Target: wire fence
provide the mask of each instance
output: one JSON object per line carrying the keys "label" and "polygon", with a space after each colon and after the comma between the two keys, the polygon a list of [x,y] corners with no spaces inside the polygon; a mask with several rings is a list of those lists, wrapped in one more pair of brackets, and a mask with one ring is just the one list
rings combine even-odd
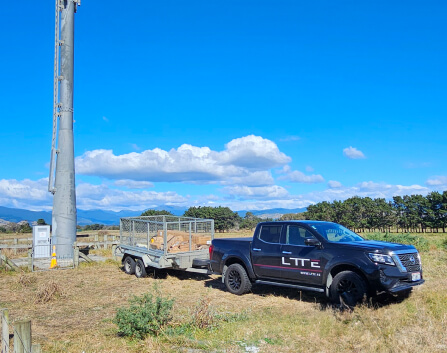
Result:
{"label": "wire fence", "polygon": [[[31,320],[22,321],[18,321],[11,323],[9,319],[9,313],[7,309],[0,309],[1,333],[1,353],[37,353],[42,351],[40,345],[32,345],[31,326]],[[11,340],[10,332],[13,332],[12,337],[12,345]]]}

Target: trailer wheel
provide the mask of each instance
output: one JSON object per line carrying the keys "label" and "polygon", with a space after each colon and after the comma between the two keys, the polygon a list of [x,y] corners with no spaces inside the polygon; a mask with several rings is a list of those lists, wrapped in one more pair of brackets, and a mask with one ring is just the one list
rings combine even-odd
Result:
{"label": "trailer wheel", "polygon": [[132,257],[128,256],[127,255],[123,261],[124,269],[125,273],[130,274],[130,275],[135,273],[136,264],[134,259]]}
{"label": "trailer wheel", "polygon": [[137,259],[136,264],[135,270],[135,274],[137,278],[141,278],[146,276],[146,269],[144,264],[142,260],[141,259]]}
{"label": "trailer wheel", "polygon": [[230,292],[234,294],[241,295],[249,291],[252,285],[244,267],[236,263],[229,266],[225,273],[225,280],[224,280],[226,287]]}

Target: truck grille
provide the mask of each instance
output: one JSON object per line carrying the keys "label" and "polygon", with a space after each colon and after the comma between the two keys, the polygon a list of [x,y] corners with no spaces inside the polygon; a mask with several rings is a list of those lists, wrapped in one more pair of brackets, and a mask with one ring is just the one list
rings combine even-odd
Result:
{"label": "truck grille", "polygon": [[399,259],[404,267],[406,268],[407,272],[413,272],[420,271],[421,269],[421,265],[419,259],[419,257],[417,253],[409,253],[405,254],[400,254],[398,255]]}

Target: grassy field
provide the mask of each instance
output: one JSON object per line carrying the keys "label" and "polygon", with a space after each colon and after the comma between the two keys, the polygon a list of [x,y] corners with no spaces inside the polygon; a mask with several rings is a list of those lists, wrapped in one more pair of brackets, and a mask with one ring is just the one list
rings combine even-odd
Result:
{"label": "grassy field", "polygon": [[[32,319],[33,341],[41,344],[44,352],[248,352],[447,352],[447,251],[442,244],[446,238],[445,233],[432,236],[426,235],[429,250],[421,252],[426,283],[415,290],[410,298],[400,302],[383,297],[357,308],[353,312],[337,310],[329,305],[324,297],[294,290],[263,286],[254,286],[252,292],[243,296],[235,296],[225,291],[219,277],[188,274],[174,271],[140,279],[125,274],[118,263],[110,260],[105,263],[82,266],[75,270],[64,270],[33,273],[16,273],[0,270],[0,307],[8,307],[11,320]],[[126,306],[132,296],[154,291],[155,283],[163,295],[175,299],[172,325],[158,336],[139,341],[120,337],[117,333],[117,327],[112,321],[118,307]],[[200,322],[195,314],[199,308],[207,319]]]}

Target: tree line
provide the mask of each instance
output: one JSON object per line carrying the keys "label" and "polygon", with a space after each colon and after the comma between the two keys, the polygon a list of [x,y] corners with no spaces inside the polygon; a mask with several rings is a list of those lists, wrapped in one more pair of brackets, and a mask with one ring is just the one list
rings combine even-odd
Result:
{"label": "tree line", "polygon": [[[442,193],[432,192],[425,196],[419,195],[394,196],[391,202],[381,198],[360,197],[356,196],[343,201],[323,202],[308,206],[306,213],[285,214],[278,220],[318,220],[335,222],[343,225],[355,231],[366,232],[376,231],[387,232],[438,232],[440,228],[444,233],[447,225],[447,190]],[[188,217],[214,219],[216,231],[223,232],[233,229],[254,229],[259,222],[271,220],[258,217],[248,211],[244,217],[240,217],[238,213],[227,207],[200,207],[190,207],[183,216]],[[166,211],[147,210],[143,215],[172,214]]]}
{"label": "tree line", "polygon": [[[214,219],[214,226],[216,231],[223,232],[228,231],[231,229],[254,229],[259,222],[266,221],[272,219],[262,219],[256,216],[251,212],[247,212],[243,218],[237,212],[233,212],[229,207],[224,207],[220,206],[216,207],[204,206],[199,206],[197,207],[191,207],[184,212],[183,216],[186,217],[210,219]],[[166,210],[147,210],[140,215],[142,216],[169,215],[174,215]]]}
{"label": "tree line", "polygon": [[310,205],[305,213],[305,219],[321,220],[339,223],[351,229],[361,231],[373,231],[378,230],[383,232],[387,231],[406,232],[438,232],[440,228],[445,233],[447,222],[447,190],[442,193],[436,192],[431,192],[427,196],[419,195],[395,196],[391,201],[387,201],[383,198],[378,198],[374,199],[367,197],[352,197],[343,201],[321,202],[314,205]]}

